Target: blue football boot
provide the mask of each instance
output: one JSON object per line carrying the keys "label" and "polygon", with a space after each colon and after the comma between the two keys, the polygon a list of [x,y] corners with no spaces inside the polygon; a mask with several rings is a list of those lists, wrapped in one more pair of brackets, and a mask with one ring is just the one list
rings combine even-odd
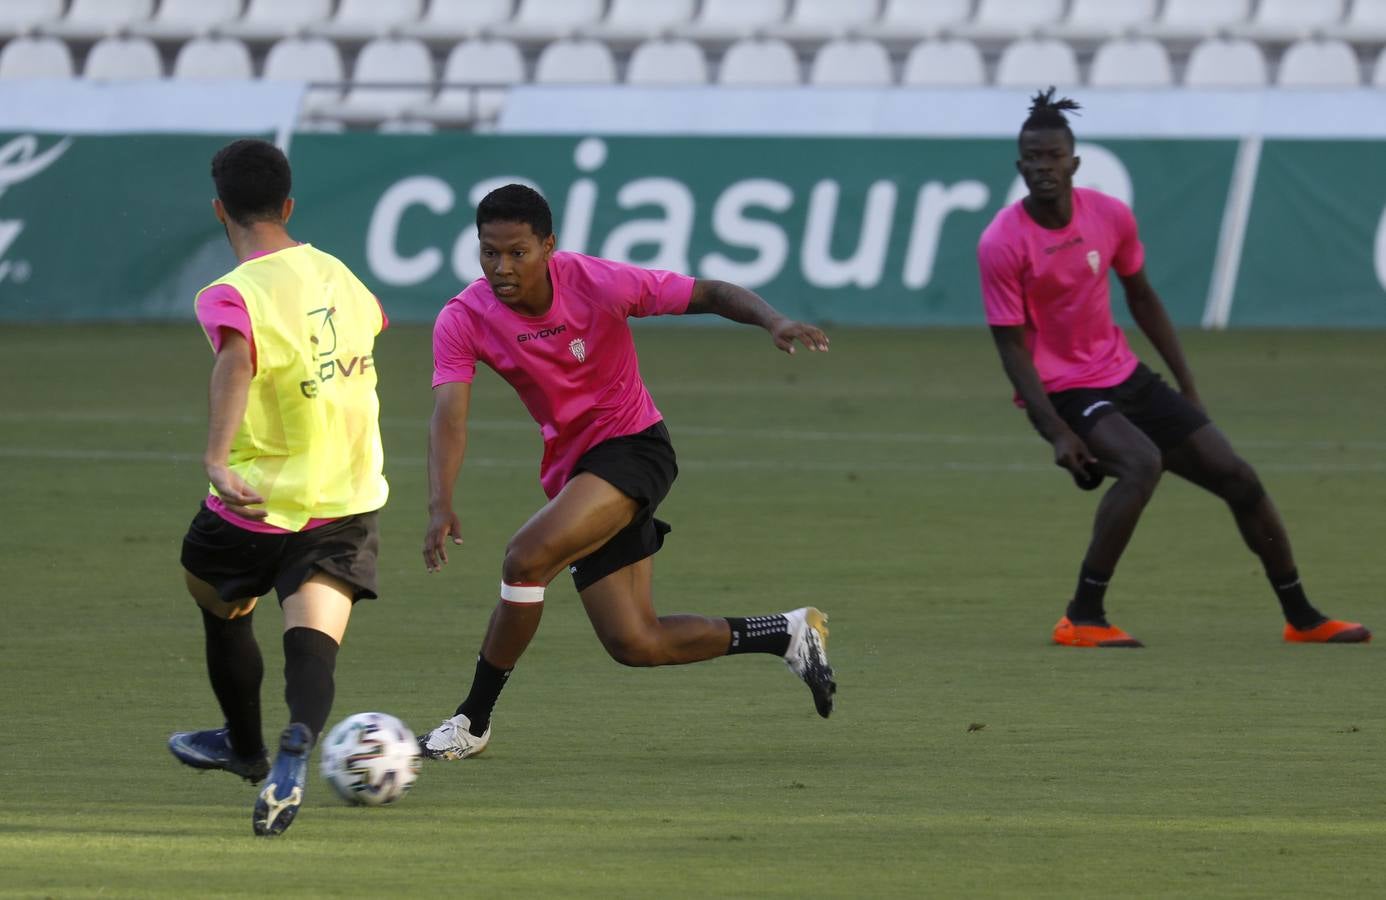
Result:
{"label": "blue football boot", "polygon": [[168,740],[169,751],[182,763],[193,768],[208,770],[220,769],[230,772],[253,784],[258,783],[264,779],[270,768],[267,755],[263,750],[257,755],[243,757],[236,754],[232,748],[229,739],[229,728],[175,733]]}
{"label": "blue football boot", "polygon": [[269,836],[281,834],[291,825],[302,802],[306,784],[309,758],[314,742],[311,730],[303,723],[291,723],[282,733],[279,751],[255,804],[253,814],[253,827],[256,835]]}

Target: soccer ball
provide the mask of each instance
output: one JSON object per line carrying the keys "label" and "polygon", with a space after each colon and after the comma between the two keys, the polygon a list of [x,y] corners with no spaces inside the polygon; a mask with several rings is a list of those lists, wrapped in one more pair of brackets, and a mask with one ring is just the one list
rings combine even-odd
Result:
{"label": "soccer ball", "polygon": [[404,723],[393,716],[378,712],[365,712],[349,716],[331,729],[322,744],[321,773],[343,799],[355,805],[378,806],[393,803],[410,790],[420,770],[421,757],[416,737]]}

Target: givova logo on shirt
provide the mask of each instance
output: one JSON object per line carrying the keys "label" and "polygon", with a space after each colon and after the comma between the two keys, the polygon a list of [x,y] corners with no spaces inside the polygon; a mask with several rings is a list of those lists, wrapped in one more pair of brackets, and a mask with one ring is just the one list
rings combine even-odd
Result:
{"label": "givova logo on shirt", "polygon": [[[35,177],[61,157],[71,145],[73,139],[65,138],[40,154],[38,137],[31,135],[22,135],[11,140],[0,148],[0,198],[7,188]],[[28,260],[11,258],[9,252],[25,226],[24,220],[0,220],[0,284],[8,281],[19,283],[27,281],[33,273]]]}
{"label": "givova logo on shirt", "polygon": [[373,355],[353,356],[344,361],[341,357],[331,358],[337,347],[338,339],[333,317],[336,311],[336,306],[326,306],[310,311],[307,315],[311,319],[321,316],[316,335],[310,338],[314,351],[314,358],[317,363],[316,379],[300,381],[300,390],[304,397],[311,399],[319,396],[319,386],[339,376],[346,378],[359,374],[364,374],[373,367]]}

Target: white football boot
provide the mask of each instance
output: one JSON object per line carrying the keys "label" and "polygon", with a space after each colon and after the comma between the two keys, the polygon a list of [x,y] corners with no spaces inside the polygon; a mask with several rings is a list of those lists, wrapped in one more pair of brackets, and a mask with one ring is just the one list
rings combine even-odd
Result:
{"label": "white football boot", "polygon": [[791,671],[809,686],[819,716],[827,718],[833,710],[836,687],[833,670],[826,655],[826,645],[829,631],[826,626],[827,616],[815,607],[806,607],[784,613],[788,623],[790,641],[784,659]]}
{"label": "white football boot", "polygon": [[438,760],[460,760],[479,755],[485,750],[491,737],[491,729],[490,724],[481,736],[473,735],[469,730],[470,722],[467,716],[458,714],[446,720],[418,740],[420,752],[427,758]]}

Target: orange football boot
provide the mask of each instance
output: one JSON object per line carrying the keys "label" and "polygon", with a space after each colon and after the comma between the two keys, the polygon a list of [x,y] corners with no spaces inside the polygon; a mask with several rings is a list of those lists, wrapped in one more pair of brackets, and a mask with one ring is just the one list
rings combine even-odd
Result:
{"label": "orange football boot", "polygon": [[1065,615],[1058,621],[1053,631],[1053,642],[1060,645],[1084,647],[1120,647],[1139,648],[1145,645],[1121,629],[1111,625],[1074,623]]}
{"label": "orange football boot", "polygon": [[1301,630],[1288,623],[1284,627],[1283,637],[1285,641],[1299,643],[1363,643],[1371,641],[1371,631],[1361,624],[1331,619],[1326,619],[1310,629]]}

